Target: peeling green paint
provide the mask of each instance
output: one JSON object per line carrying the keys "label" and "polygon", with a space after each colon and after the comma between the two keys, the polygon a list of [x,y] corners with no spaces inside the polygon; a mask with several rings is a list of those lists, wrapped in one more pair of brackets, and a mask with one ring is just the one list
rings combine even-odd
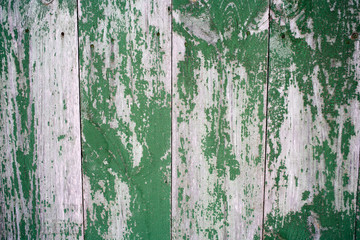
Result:
{"label": "peeling green paint", "polygon": [[274,18],[270,25],[271,36],[270,41],[270,55],[268,125],[267,182],[265,201],[265,239],[354,239],[354,222],[356,187],[353,182],[349,182],[349,173],[358,168],[359,146],[358,142],[360,131],[356,117],[359,113],[359,89],[358,61],[358,42],[349,42],[349,37],[359,19],[357,12],[358,6],[350,2],[339,3],[324,1],[313,2],[284,0],[271,3]]}
{"label": "peeling green paint", "polygon": [[[197,238],[204,239],[243,239],[258,236],[262,225],[254,219],[260,219],[263,181],[262,176],[263,172],[265,112],[264,101],[266,77],[267,35],[267,3],[258,1],[173,1],[173,89],[174,93],[173,104],[173,143],[174,147],[173,172],[177,172],[173,200],[173,237],[187,239]],[[241,208],[235,203],[241,203]],[[246,229],[239,226],[245,225]]]}
{"label": "peeling green paint", "polygon": [[[80,37],[81,100],[83,142],[82,147],[84,174],[89,182],[89,189],[85,189],[85,197],[91,199],[90,204],[86,206],[86,224],[85,237],[103,239],[112,238],[135,239],[170,239],[170,163],[171,159],[170,144],[171,129],[170,90],[166,87],[170,80],[165,64],[170,52],[169,46],[170,32],[160,33],[166,30],[166,24],[161,28],[151,24],[147,25],[143,21],[155,22],[157,16],[149,13],[146,5],[167,16],[167,2],[155,1],[140,4],[135,1],[119,3],[115,1],[106,1],[99,4],[95,1],[80,1],[82,15],[79,23]],[[115,186],[118,181],[127,186],[128,192],[119,193]],[[123,206],[118,198],[129,199],[129,206]],[[102,200],[97,200],[100,193]],[[123,225],[117,225],[121,221]]]}
{"label": "peeling green paint", "polygon": [[[81,184],[80,163],[80,152],[75,147],[80,147],[80,143],[70,140],[60,147],[57,140],[57,136],[65,136],[73,140],[75,135],[80,133],[76,131],[76,114],[74,100],[78,96],[76,91],[77,76],[69,74],[68,69],[76,67],[76,45],[69,47],[65,44],[61,47],[53,40],[56,28],[67,28],[72,36],[72,40],[76,40],[75,31],[76,16],[75,11],[76,7],[69,9],[67,3],[59,3],[55,6],[45,7],[41,2],[19,1],[6,1],[1,3],[0,30],[0,137],[1,141],[0,154],[1,161],[0,176],[0,203],[1,207],[0,222],[0,239],[29,239],[58,238],[81,236],[81,227],[82,223],[79,192]],[[54,62],[61,62],[52,57],[55,52],[61,53],[66,48],[67,54],[61,54],[68,61],[52,65],[48,64]],[[70,111],[63,110],[61,100],[62,96],[66,98],[72,106]],[[56,121],[53,130],[48,123],[50,118]],[[58,84],[61,79],[68,89]],[[57,152],[59,148],[64,147],[65,153]],[[70,118],[70,122],[63,123],[63,118]],[[68,209],[72,212],[60,213],[63,209]],[[57,77],[62,75],[66,80]],[[62,175],[60,180],[57,174]],[[69,186],[73,187],[70,192]]]}
{"label": "peeling green paint", "polygon": [[[265,239],[359,239],[359,171],[360,102],[359,25],[358,2],[283,0],[270,2],[271,12],[268,12],[269,1],[193,0],[180,1],[144,0],[118,1],[43,1],[4,1],[0,7],[0,138],[0,173],[0,239],[83,238],[100,239],[261,239],[263,234]],[[81,130],[80,125],[78,73],[80,74]]]}

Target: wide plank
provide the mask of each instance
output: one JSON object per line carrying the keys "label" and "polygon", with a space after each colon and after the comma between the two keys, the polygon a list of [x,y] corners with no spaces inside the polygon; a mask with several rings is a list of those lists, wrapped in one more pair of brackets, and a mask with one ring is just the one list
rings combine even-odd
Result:
{"label": "wide plank", "polygon": [[172,168],[172,193],[173,239],[260,239],[262,230],[263,190],[265,127],[265,115],[268,31],[268,1],[235,1],[225,0],[201,1],[173,1],[172,71],[173,81],[172,120],[172,153],[173,157]]}
{"label": "wide plank", "polygon": [[265,213],[265,239],[354,239],[355,216],[359,161],[360,131],[360,83],[359,38],[355,32],[359,32],[359,1],[306,1],[279,0],[271,2],[270,47],[270,55],[268,125]]}
{"label": "wide plank", "polygon": [[76,4],[72,1],[2,1],[0,7],[0,157],[1,161],[0,172],[0,239],[79,239],[82,235],[82,212],[80,130],[77,31],[77,17]]}
{"label": "wide plank", "polygon": [[136,0],[122,1],[108,0],[99,2],[95,0],[88,1],[80,0],[79,5],[81,109],[85,219],[85,239],[170,239],[171,193],[171,154],[170,150],[171,136],[171,27],[170,0]]}

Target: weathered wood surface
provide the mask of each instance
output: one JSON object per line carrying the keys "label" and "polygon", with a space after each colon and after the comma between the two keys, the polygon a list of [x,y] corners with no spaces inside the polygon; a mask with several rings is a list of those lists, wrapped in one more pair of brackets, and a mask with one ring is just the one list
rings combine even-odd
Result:
{"label": "weathered wood surface", "polygon": [[268,3],[264,1],[173,1],[173,53],[172,70],[173,81],[172,128],[173,132],[172,145],[172,193],[173,239],[260,239],[262,230],[263,188],[265,128],[265,112],[268,30]]}
{"label": "weathered wood surface", "polygon": [[270,26],[270,66],[268,120],[268,132],[265,211],[265,239],[354,239],[354,233],[360,137],[360,75],[359,40],[355,33],[359,31],[359,1],[304,1],[279,0],[271,2],[272,20]]}
{"label": "weathered wood surface", "polygon": [[158,0],[125,1],[121,2],[112,0],[100,1],[79,1],[79,10],[81,97],[82,140],[85,210],[86,223],[85,238],[106,239],[170,239],[171,159],[171,75],[171,26],[170,1]]}
{"label": "weathered wood surface", "polygon": [[1,1],[0,12],[0,147],[1,168],[0,173],[0,239],[51,239],[80,238],[82,234],[82,213],[80,132],[77,39],[77,22],[76,4],[71,1]]}
{"label": "weathered wood surface", "polygon": [[65,0],[1,1],[0,8],[0,169],[0,239],[262,239],[358,239],[360,235],[359,187],[360,117],[360,41],[356,33],[360,32],[359,0],[335,1],[277,0],[269,1],[231,0],[131,0],[127,1]]}

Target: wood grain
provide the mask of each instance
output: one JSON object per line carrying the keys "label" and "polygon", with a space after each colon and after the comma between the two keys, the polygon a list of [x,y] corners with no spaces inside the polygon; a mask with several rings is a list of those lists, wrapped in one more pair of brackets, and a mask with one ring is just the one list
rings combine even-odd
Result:
{"label": "wood grain", "polygon": [[270,30],[270,57],[269,102],[268,113],[269,117],[268,132],[265,210],[265,239],[354,239],[354,230],[359,159],[360,133],[359,39],[352,38],[353,33],[359,31],[359,1],[300,1],[282,0],[272,2],[271,6],[273,19]]}
{"label": "wood grain", "polygon": [[307,0],[242,1],[222,0],[134,0],[124,1],[14,0],[0,3],[0,239],[360,239],[359,155],[360,151],[360,29],[359,1]]}
{"label": "wood grain", "polygon": [[81,95],[82,143],[84,177],[84,190],[86,217],[86,225],[85,238],[106,239],[170,239],[171,154],[170,150],[171,130],[171,78],[170,74],[171,50],[171,24],[170,1],[158,0],[125,1],[121,2],[109,0],[100,2],[94,1],[79,1],[79,7]]}
{"label": "wood grain", "polygon": [[173,84],[172,153],[173,157],[172,192],[173,239],[261,239],[262,219],[265,125],[265,110],[268,30],[268,5],[266,1],[223,1],[174,1],[173,24],[173,57],[172,66]]}
{"label": "wood grain", "polygon": [[0,9],[0,140],[1,173],[0,178],[0,239],[70,239],[80,238],[82,234],[81,189],[81,166],[79,100],[77,43],[76,6],[72,1],[56,1],[49,3],[45,1],[2,1]]}

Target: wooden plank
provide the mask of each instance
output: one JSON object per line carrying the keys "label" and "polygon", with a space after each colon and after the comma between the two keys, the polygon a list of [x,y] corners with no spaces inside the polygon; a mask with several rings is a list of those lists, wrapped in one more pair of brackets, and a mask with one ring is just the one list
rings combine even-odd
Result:
{"label": "wooden plank", "polygon": [[265,239],[353,239],[356,202],[356,194],[359,162],[360,130],[360,82],[359,40],[353,32],[359,32],[359,1],[302,1],[278,0],[271,3],[273,21],[271,22],[270,59],[268,145],[266,181],[265,224]]}
{"label": "wooden plank", "polygon": [[[360,189],[360,178],[358,174],[358,181],[356,199],[356,210],[355,227],[355,235],[354,239],[356,240],[360,239],[360,195],[359,197]],[[359,175],[360,168],[359,166],[358,173]],[[360,162],[360,159],[359,160]]]}
{"label": "wooden plank", "polygon": [[172,144],[173,164],[172,185],[173,239],[260,239],[262,227],[264,152],[265,108],[268,34],[268,3],[264,1],[217,1],[173,1],[173,59],[172,63],[173,87],[173,117],[172,125],[173,133]]}
{"label": "wooden plank", "polygon": [[0,156],[1,162],[0,173],[0,239],[51,239],[80,238],[82,234],[81,185],[80,119],[79,114],[78,57],[76,21],[77,21],[76,6],[72,1],[2,1],[0,8],[0,117]]}
{"label": "wooden plank", "polygon": [[98,239],[170,239],[171,155],[170,151],[171,135],[171,79],[170,75],[171,41],[171,27],[170,0],[135,0],[119,2],[111,0],[100,2],[94,0],[79,2],[79,10],[81,92],[82,146],[84,177],[84,190],[86,218],[85,238]]}

